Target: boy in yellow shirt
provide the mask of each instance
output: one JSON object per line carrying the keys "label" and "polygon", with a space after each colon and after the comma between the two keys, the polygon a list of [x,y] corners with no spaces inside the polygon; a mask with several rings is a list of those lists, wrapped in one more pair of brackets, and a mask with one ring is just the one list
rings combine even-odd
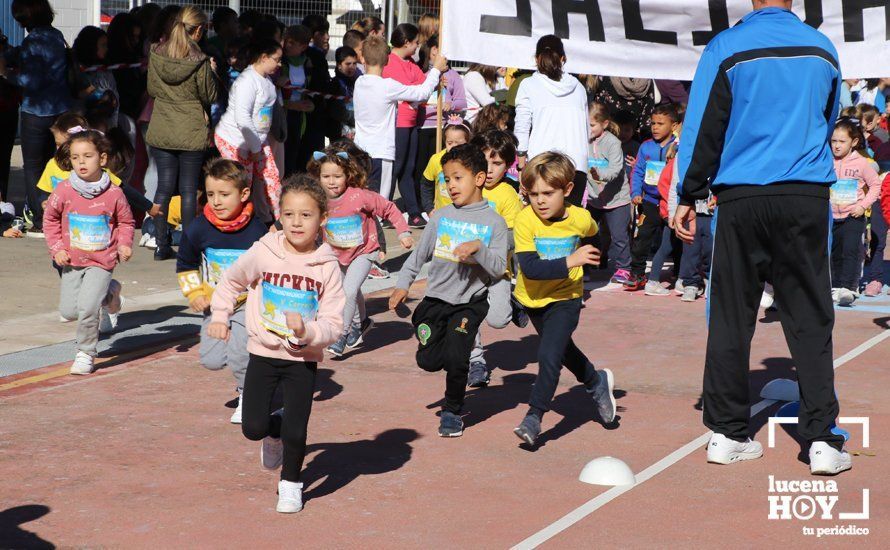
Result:
{"label": "boy in yellow shirt", "polygon": [[[508,268],[506,276],[489,289],[489,300],[493,303],[499,303],[505,306],[500,308],[492,307],[491,312],[504,312],[503,318],[493,318],[490,312],[488,322],[493,328],[503,328],[513,320],[517,325],[524,327],[528,321],[527,317],[513,315],[515,308],[506,308],[511,300],[511,277],[510,262],[513,246],[513,230],[515,217],[522,209],[522,204],[517,192],[504,178],[508,169],[514,162],[516,154],[515,144],[511,135],[499,130],[494,130],[475,136],[470,142],[481,149],[487,160],[488,168],[482,194],[489,204],[504,220],[508,229]],[[488,385],[493,367],[489,367],[485,358],[481,335],[478,331],[474,347],[470,355],[470,364],[467,385],[471,387],[483,387]]]}
{"label": "boy in yellow shirt", "polygon": [[421,207],[428,213],[453,203],[445,183],[441,160],[444,154],[449,151],[455,146],[468,143],[473,135],[468,123],[458,116],[454,115],[449,118],[444,127],[443,136],[445,143],[445,149],[433,155],[429,160],[420,180],[421,198]]}
{"label": "boy in yellow shirt", "polygon": [[541,418],[549,408],[557,386],[561,368],[563,364],[591,394],[603,425],[614,421],[616,407],[613,395],[614,380],[610,369],[595,370],[594,366],[572,341],[572,335],[579,322],[583,291],[583,266],[599,264],[600,252],[591,245],[578,246],[582,239],[595,235],[598,229],[588,210],[565,203],[572,190],[575,170],[572,161],[562,153],[546,152],[531,159],[521,173],[521,184],[531,204],[516,216],[514,227],[515,250],[520,269],[514,294],[517,301],[523,306],[540,337],[538,353],[539,372],[530,396],[528,413],[514,432],[529,445],[534,445],[541,431]]}

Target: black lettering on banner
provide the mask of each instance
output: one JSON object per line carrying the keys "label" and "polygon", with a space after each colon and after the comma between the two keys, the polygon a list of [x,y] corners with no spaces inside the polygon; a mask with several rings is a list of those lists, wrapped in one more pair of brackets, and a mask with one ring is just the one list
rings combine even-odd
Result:
{"label": "black lettering on banner", "polygon": [[805,0],[804,4],[805,6],[805,18],[804,22],[817,30],[821,26],[824,20],[823,15],[822,0]]}
{"label": "black lettering on banner", "polygon": [[506,16],[482,15],[480,23],[480,32],[494,34],[531,37],[532,33],[532,21],[531,0],[516,0],[517,16]]}
{"label": "black lettering on banner", "polygon": [[[729,27],[729,18],[727,4],[726,0],[709,0],[709,10],[711,26],[711,30],[705,31],[701,30],[692,32],[693,42],[694,46],[700,46],[707,45],[716,35]],[[816,0],[818,3],[822,0]]]}
{"label": "black lettering on banner", "polygon": [[552,12],[554,24],[554,34],[563,39],[570,39],[568,17],[568,13],[578,13],[586,15],[588,27],[589,41],[605,42],[604,28],[599,4],[599,0],[552,0]]}
{"label": "black lettering on banner", "polygon": [[653,30],[644,28],[641,11],[640,0],[621,0],[625,30],[626,39],[671,45],[678,45],[678,40],[677,33],[669,31]]}
{"label": "black lettering on banner", "polygon": [[843,0],[843,16],[844,36],[845,42],[860,42],[864,41],[864,30],[863,11],[868,8],[884,7],[886,34],[886,40],[890,40],[890,0]]}

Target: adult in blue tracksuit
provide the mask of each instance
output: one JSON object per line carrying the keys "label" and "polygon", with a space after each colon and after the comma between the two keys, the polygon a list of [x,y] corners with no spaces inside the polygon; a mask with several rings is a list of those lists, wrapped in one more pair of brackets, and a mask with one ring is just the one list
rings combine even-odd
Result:
{"label": "adult in blue tracksuit", "polygon": [[674,219],[678,237],[691,243],[695,232],[695,199],[707,199],[709,188],[718,197],[710,284],[709,325],[703,391],[704,423],[715,432],[708,445],[708,461],[725,464],[762,456],[761,444],[749,439],[749,360],[758,307],[765,280],[773,284],[783,329],[797,370],[801,396],[798,431],[810,444],[810,467],[813,474],[836,474],[851,467],[850,457],[842,448],[844,440],[830,431],[839,409],[834,389],[832,335],[834,319],[829,268],[828,240],[831,223],[829,188],[836,180],[829,143],[838,109],[841,80],[837,52],[827,37],[802,22],[790,9],[791,0],[753,0],[754,10],[735,26],[717,35],[704,51],[693,82],[679,157],[679,206]]}

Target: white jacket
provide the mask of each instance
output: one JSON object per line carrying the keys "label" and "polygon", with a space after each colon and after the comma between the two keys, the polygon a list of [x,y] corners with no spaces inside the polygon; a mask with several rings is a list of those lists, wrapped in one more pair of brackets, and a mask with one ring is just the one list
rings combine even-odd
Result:
{"label": "white jacket", "polygon": [[272,124],[273,107],[278,98],[275,86],[270,79],[260,75],[249,65],[238,77],[231,88],[227,109],[216,127],[216,134],[231,145],[239,149],[246,149],[253,153],[259,152],[267,142],[267,138]]}
{"label": "white jacket", "polygon": [[560,81],[555,81],[536,71],[532,76],[525,79],[520,83],[516,97],[516,114],[514,131],[519,143],[516,150],[527,151],[529,159],[540,153],[548,151],[556,151],[564,153],[572,159],[577,171],[587,172],[588,143],[589,129],[587,110],[587,97],[585,89],[575,77],[564,73]]}

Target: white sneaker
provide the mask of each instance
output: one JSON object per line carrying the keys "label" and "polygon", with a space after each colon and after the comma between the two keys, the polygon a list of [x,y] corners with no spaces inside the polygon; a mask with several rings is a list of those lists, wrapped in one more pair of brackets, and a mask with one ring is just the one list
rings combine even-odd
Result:
{"label": "white sneaker", "polygon": [[838,304],[839,300],[840,289],[838,288],[832,288],[831,292],[832,296],[832,300],[834,304]]}
{"label": "white sneaker", "polygon": [[823,441],[816,441],[811,444],[809,451],[810,466],[811,474],[816,475],[834,475],[852,468],[852,460],[850,454],[846,451],[839,451],[832,447],[827,443]]}
{"label": "white sneaker", "polygon": [[729,464],[745,460],[750,460],[762,457],[763,451],[762,446],[759,442],[749,439],[745,442],[738,442],[728,438],[722,434],[714,433],[709,440],[707,451],[707,460],[709,463],[722,464]]}
{"label": "white sneaker", "polygon": [[145,247],[148,240],[152,236],[148,233],[142,233],[142,234],[139,241],[138,246],[143,247]]}
{"label": "white sneaker", "polygon": [[242,424],[242,395],[239,393],[237,406],[230,419],[231,424]]}
{"label": "white sneaker", "polygon": [[852,306],[858,296],[848,289],[844,288],[840,288],[838,291],[838,295],[837,304],[840,306],[847,307]]}
{"label": "white sneaker", "polygon": [[69,323],[75,320],[76,319],[68,319],[61,315],[59,317],[59,322],[62,323]]}
{"label": "white sneaker", "polygon": [[302,496],[302,492],[303,484],[299,482],[291,482],[280,479],[278,487],[278,493],[279,497],[276,509],[278,513],[295,513],[301,511],[303,507]]}
{"label": "white sneaker", "polygon": [[769,309],[773,307],[775,299],[773,295],[764,290],[761,298],[760,305],[763,309]]}
{"label": "white sneaker", "polygon": [[660,282],[653,280],[648,280],[644,288],[644,294],[648,296],[665,296],[670,295],[670,291],[666,288],[662,286]]}
{"label": "white sneaker", "polygon": [[674,292],[678,295],[682,296],[684,293],[685,287],[681,279],[678,279],[675,284],[674,288]]}
{"label": "white sneaker", "polygon": [[92,373],[94,369],[94,358],[84,352],[78,351],[76,355],[75,359],[70,368],[70,374],[75,375],[87,375]]}
{"label": "white sneaker", "polygon": [[275,470],[281,467],[283,460],[283,444],[280,438],[276,438],[268,436],[263,439],[260,453],[261,463],[264,469]]}

